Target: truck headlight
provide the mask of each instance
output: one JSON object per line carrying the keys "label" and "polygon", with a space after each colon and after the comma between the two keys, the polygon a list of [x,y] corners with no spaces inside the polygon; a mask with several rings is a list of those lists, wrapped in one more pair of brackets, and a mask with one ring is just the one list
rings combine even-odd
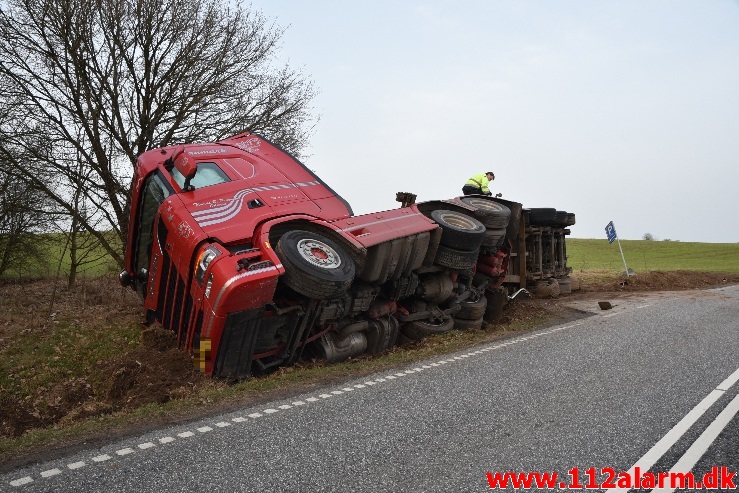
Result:
{"label": "truck headlight", "polygon": [[198,260],[196,269],[195,278],[198,283],[202,286],[204,279],[204,275],[207,269],[210,264],[221,252],[215,246],[211,245],[203,251]]}

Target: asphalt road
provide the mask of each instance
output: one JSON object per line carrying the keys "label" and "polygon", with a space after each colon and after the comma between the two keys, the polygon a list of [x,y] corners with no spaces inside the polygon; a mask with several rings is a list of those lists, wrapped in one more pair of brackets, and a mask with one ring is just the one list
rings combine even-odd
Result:
{"label": "asphalt road", "polygon": [[576,322],[545,328],[476,348],[291,398],[190,424],[162,430],[2,475],[0,482],[1,491],[95,492],[142,491],[170,492],[193,491],[488,491],[487,473],[510,471],[556,471],[565,481],[576,467],[584,484],[588,468],[627,471],[639,462],[652,472],[667,471],[682,463],[700,475],[719,465],[739,472],[739,352],[739,286],[716,290],[676,294],[659,298],[633,299],[609,312],[597,312]]}

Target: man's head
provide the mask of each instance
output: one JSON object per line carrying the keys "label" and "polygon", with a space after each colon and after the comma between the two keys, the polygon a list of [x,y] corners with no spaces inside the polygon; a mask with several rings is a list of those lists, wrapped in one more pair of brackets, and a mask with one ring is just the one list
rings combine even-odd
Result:
{"label": "man's head", "polygon": [[486,172],[487,177],[489,181],[493,181],[495,178],[495,176],[493,172]]}

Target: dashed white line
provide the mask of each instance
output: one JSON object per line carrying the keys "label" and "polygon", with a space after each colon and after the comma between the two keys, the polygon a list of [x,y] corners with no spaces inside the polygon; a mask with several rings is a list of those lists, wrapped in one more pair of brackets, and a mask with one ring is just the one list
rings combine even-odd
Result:
{"label": "dashed white line", "polygon": [[[348,387],[322,394],[317,397],[310,397],[288,404],[278,405],[279,409],[285,410],[290,409],[294,406],[301,406],[324,399],[388,381],[411,374],[457,361],[544,335],[577,326],[582,324],[576,324],[568,326],[560,327],[544,332],[516,339],[500,344],[488,347],[471,352],[406,370],[392,375],[388,375]],[[739,380],[739,368],[737,371],[724,381],[717,389],[722,391],[726,390]],[[249,414],[249,418],[258,418],[267,415],[277,413],[278,409],[270,408],[262,411]],[[31,475],[8,482],[12,486],[19,486],[33,482]],[[40,472],[41,477],[46,478],[61,474],[62,470],[55,468]],[[102,454],[91,458],[92,462],[99,463],[113,459],[109,454]],[[75,470],[86,466],[85,460],[67,464],[68,470]],[[117,456],[123,456],[131,454],[136,451],[130,447],[116,451]],[[139,449],[144,450],[156,447],[156,443],[146,442],[138,445]],[[168,436],[159,438],[159,443],[164,444],[176,441],[174,437]],[[176,434],[181,438],[187,438],[196,435],[191,430]],[[202,426],[196,430],[201,433],[207,433],[214,429],[209,426]],[[230,422],[222,421],[213,425],[219,428],[231,426]],[[235,423],[246,422],[247,418],[241,416],[230,419]],[[739,398],[737,398],[735,407],[739,410]],[[605,316],[611,316],[618,315],[614,313]]]}

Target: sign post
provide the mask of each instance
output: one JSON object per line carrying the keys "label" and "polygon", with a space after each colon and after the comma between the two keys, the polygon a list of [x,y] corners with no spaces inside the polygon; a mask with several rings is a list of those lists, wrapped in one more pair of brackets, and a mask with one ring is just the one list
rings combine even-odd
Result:
{"label": "sign post", "polygon": [[623,252],[620,244],[620,240],[618,238],[613,221],[610,221],[605,229],[610,244],[615,240],[617,241],[624,265],[625,273],[627,277],[631,275],[627,266]]}

